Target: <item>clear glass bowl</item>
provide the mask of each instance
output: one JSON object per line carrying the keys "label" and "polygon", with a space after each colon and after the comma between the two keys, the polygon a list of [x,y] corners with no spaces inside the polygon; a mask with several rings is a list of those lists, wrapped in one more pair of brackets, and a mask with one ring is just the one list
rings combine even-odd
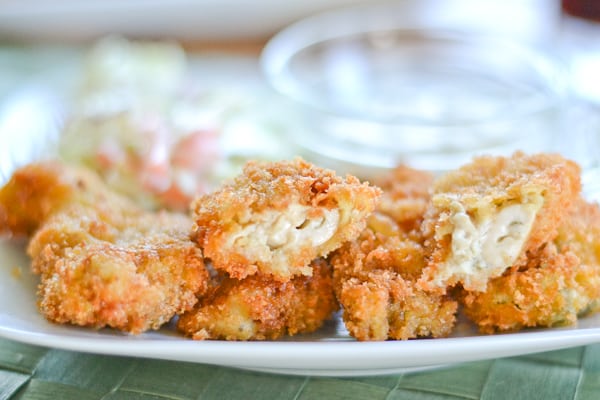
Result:
{"label": "clear glass bowl", "polygon": [[477,154],[507,154],[519,149],[526,151],[544,151],[550,149],[563,126],[561,112],[566,90],[562,72],[551,58],[533,50],[501,39],[450,31],[427,25],[412,25],[399,18],[387,7],[365,7],[323,14],[298,22],[275,35],[266,46],[261,57],[262,71],[273,88],[286,99],[287,109],[294,112],[293,140],[308,157],[333,166],[357,170],[363,174],[372,169],[389,168],[401,163],[433,171],[443,171],[458,166]]}

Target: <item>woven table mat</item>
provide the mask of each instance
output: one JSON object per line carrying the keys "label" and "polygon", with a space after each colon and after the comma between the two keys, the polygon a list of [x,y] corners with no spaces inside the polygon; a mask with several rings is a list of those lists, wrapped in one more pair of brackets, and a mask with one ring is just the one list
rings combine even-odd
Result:
{"label": "woven table mat", "polygon": [[352,378],[329,378],[274,375],[200,364],[113,356],[96,355],[38,347],[0,339],[0,399],[76,399],[80,400],[155,399],[185,400],[192,399],[282,399],[287,400],[316,399],[409,399],[413,400],[436,399],[491,399],[600,400],[600,344],[532,355],[469,363],[433,371],[376,377]]}

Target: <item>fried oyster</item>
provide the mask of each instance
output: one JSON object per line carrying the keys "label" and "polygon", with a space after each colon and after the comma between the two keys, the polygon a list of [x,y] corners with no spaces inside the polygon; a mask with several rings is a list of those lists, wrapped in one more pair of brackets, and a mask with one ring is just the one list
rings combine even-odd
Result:
{"label": "fried oyster", "polygon": [[421,337],[438,337],[447,336],[454,326],[457,303],[444,294],[430,293],[421,289],[416,284],[426,263],[426,254],[418,228],[429,198],[428,187],[433,178],[428,173],[400,166],[379,181],[383,189],[382,200],[377,209],[369,218],[367,226],[358,239],[346,243],[332,254],[329,259],[334,269],[334,286],[338,300],[343,310],[343,320],[350,334],[359,340],[407,339]]}
{"label": "fried oyster", "polygon": [[26,252],[31,256],[33,271],[41,275],[38,290],[40,312],[48,319],[58,323],[69,323],[97,328],[110,327],[136,334],[149,329],[156,329],[176,315],[192,308],[200,294],[207,290],[209,275],[204,265],[201,252],[189,238],[192,222],[188,217],[177,214],[144,212],[132,203],[107,189],[97,176],[87,170],[68,166],[58,162],[44,162],[26,166],[16,171],[10,181],[0,191],[0,232],[17,236],[32,236]]}
{"label": "fried oyster", "polygon": [[457,303],[445,295],[427,292],[419,288],[416,283],[425,260],[423,247],[415,240],[403,234],[388,236],[367,227],[358,240],[346,244],[334,253],[330,261],[334,267],[334,286],[338,300],[343,310],[343,320],[351,336],[361,341],[370,340],[403,339],[422,337],[446,337],[453,329],[457,307]]}
{"label": "fried oyster", "polygon": [[196,226],[194,235],[205,256],[210,259],[215,269],[227,272],[232,278],[241,279],[256,274],[267,274],[280,281],[286,281],[297,275],[312,275],[311,260],[325,256],[346,241],[356,238],[364,227],[366,218],[374,209],[380,193],[380,189],[361,182],[353,176],[339,177],[333,171],[320,168],[299,159],[294,160],[268,163],[248,162],[242,174],[216,192],[198,198],[193,205],[193,209]]}
{"label": "fried oyster", "polygon": [[434,178],[432,174],[428,172],[411,168],[404,165],[400,165],[378,179],[373,183],[384,191],[376,209],[394,219],[401,229],[407,232],[420,229],[424,214],[430,199],[430,191]]}
{"label": "fried oyster", "polygon": [[478,157],[468,164],[437,179],[433,184],[431,200],[423,224],[423,232],[430,257],[420,284],[424,289],[443,291],[448,287],[460,284],[467,290],[485,291],[489,280],[500,275],[511,266],[526,263],[528,253],[536,251],[556,236],[558,227],[563,223],[580,191],[580,169],[575,163],[555,154],[526,155],[518,152],[510,157]]}
{"label": "fried oyster", "polygon": [[578,316],[600,309],[600,208],[595,204],[586,203],[583,199],[579,199],[561,227],[556,238],[541,248],[536,254],[532,254],[525,265],[512,268],[500,277],[490,280],[486,292],[478,292],[462,290],[460,296],[467,316],[477,324],[482,332],[513,331],[528,327],[566,325],[575,323]]}
{"label": "fried oyster", "polygon": [[297,276],[286,282],[276,281],[271,277],[259,274],[250,276],[240,280],[223,275],[218,277],[219,282],[213,285],[208,294],[204,296],[196,307],[179,318],[178,329],[194,339],[256,340],[275,339],[285,335],[292,335],[311,332],[319,328],[338,308],[332,288],[331,268],[323,259],[317,259],[312,264],[313,272],[312,276]]}

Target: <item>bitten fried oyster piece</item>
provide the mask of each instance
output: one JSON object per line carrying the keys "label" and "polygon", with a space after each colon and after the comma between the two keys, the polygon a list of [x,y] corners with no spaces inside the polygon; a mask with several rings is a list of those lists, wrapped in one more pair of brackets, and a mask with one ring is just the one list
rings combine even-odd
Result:
{"label": "bitten fried oyster piece", "polygon": [[571,209],[580,192],[580,169],[577,164],[555,154],[542,154],[528,155],[518,152],[510,157],[478,157],[468,164],[437,179],[433,185],[431,200],[422,227],[431,256],[419,285],[429,290],[445,291],[447,287],[460,284],[467,290],[485,291],[489,280],[502,274],[508,267],[525,263],[529,252],[534,252],[557,235],[557,230]]}
{"label": "bitten fried oyster piece", "polygon": [[196,226],[193,234],[206,257],[210,259],[215,269],[227,272],[233,278],[241,279],[258,273],[271,275],[275,280],[286,281],[297,275],[312,275],[311,260],[325,256],[346,241],[356,238],[364,227],[366,218],[374,209],[380,194],[380,190],[349,175],[343,178],[332,171],[318,167],[298,158],[294,160],[268,163],[247,162],[242,174],[216,192],[198,198],[193,204]]}
{"label": "bitten fried oyster piece", "polygon": [[192,308],[201,294],[208,289],[209,276],[204,264],[201,250],[188,238],[193,222],[187,216],[165,212],[155,213],[145,212],[126,199],[110,191],[96,175],[85,169],[73,167],[57,162],[44,162],[26,166],[16,171],[11,179],[0,191],[0,232],[21,236],[31,236],[27,250],[32,259],[32,270],[41,276],[38,291],[38,305],[41,312],[48,320],[59,323],[68,323],[96,328],[109,327],[135,334],[151,329],[157,329],[176,315]]}
{"label": "bitten fried oyster piece", "polygon": [[324,260],[318,259],[312,262],[313,276],[297,276],[286,282],[277,281],[266,275],[255,275],[239,280],[222,274],[207,294],[194,309],[181,316],[178,322],[178,329],[196,340],[216,339],[235,340],[256,340],[275,339],[285,335],[293,335],[315,331],[338,310],[338,305],[334,295],[332,285],[331,268]]}
{"label": "bitten fried oyster piece", "polygon": [[482,332],[491,333],[502,331],[514,331],[529,327],[549,327],[559,325],[570,325],[576,323],[577,317],[600,310],[600,210],[596,204],[586,203],[583,199],[579,199],[575,208],[559,229],[558,236],[530,258],[526,265],[512,268],[500,277],[491,280],[486,292],[461,291],[460,296],[467,316],[477,324]]}
{"label": "bitten fried oyster piece", "polygon": [[450,334],[455,324],[457,303],[446,295],[422,290],[416,284],[425,264],[425,252],[418,238],[403,232],[391,217],[376,212],[370,218],[369,225],[357,240],[346,243],[331,255],[330,261],[334,269],[334,286],[337,298],[343,310],[343,320],[350,335],[361,341],[396,339],[408,339],[420,337],[443,337]]}

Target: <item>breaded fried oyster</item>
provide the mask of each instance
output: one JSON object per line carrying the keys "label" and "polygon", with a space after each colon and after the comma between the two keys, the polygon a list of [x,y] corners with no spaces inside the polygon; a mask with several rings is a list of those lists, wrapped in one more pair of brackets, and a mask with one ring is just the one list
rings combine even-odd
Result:
{"label": "breaded fried oyster", "polygon": [[0,232],[16,235],[32,235],[27,251],[31,257],[33,270],[40,275],[38,307],[46,318],[57,323],[69,323],[97,328],[110,327],[132,333],[158,328],[174,316],[192,308],[200,294],[207,290],[209,275],[204,265],[201,252],[189,238],[192,222],[188,217],[179,214],[145,212],[127,200],[109,191],[94,173],[55,162],[45,162],[26,166],[16,171],[12,178],[0,192]]}
{"label": "breaded fried oyster", "polygon": [[343,320],[350,334],[359,340],[407,339],[421,337],[439,337],[448,335],[454,326],[457,303],[444,295],[427,292],[417,287],[416,283],[425,265],[426,257],[419,228],[429,199],[429,190],[433,177],[429,173],[404,166],[399,166],[375,182],[384,190],[375,212],[369,217],[367,226],[358,239],[345,244],[331,255],[330,261],[334,268],[334,287],[343,311]]}
{"label": "breaded fried oyster", "polygon": [[365,225],[365,219],[374,209],[380,193],[380,189],[361,182],[353,176],[339,177],[333,171],[320,168],[300,159],[269,163],[248,162],[240,176],[214,193],[200,197],[192,204],[196,225],[195,236],[206,257],[210,259],[217,270],[225,271],[238,280],[257,273],[272,275],[275,280],[286,281],[297,275],[311,275],[310,261],[326,255],[346,241],[356,238]]}
{"label": "breaded fried oyster", "polygon": [[0,190],[0,236],[30,236],[50,217],[74,205],[93,209],[103,217],[109,218],[115,210],[122,214],[139,214],[139,209],[128,200],[107,190],[105,186],[95,174],[87,169],[67,166],[59,162],[41,162],[28,165],[16,170],[9,181]]}
{"label": "breaded fried oyster", "polygon": [[377,206],[377,210],[393,218],[400,226],[405,231],[409,231],[419,229],[430,198],[430,190],[434,179],[432,174],[426,171],[414,169],[404,165],[400,165],[378,179],[373,183],[384,191]]}
{"label": "breaded fried oyster", "polygon": [[215,284],[195,308],[181,316],[178,322],[178,329],[194,339],[258,340],[275,339],[287,334],[292,335],[316,331],[338,308],[332,286],[331,268],[324,260],[318,259],[311,263],[314,271],[312,276],[297,276],[286,282],[277,281],[268,276],[258,274],[240,280],[221,275],[222,281]]}
{"label": "breaded fried oyster", "polygon": [[580,169],[575,163],[555,154],[544,154],[528,155],[518,152],[510,157],[478,157],[468,164],[437,179],[433,184],[432,197],[423,224],[423,231],[431,256],[420,285],[426,289],[444,291],[447,287],[460,283],[467,290],[485,291],[489,279],[499,276],[510,266],[525,263],[528,252],[534,252],[556,236],[558,228],[564,220],[580,192]]}
{"label": "breaded fried oyster", "polygon": [[528,327],[566,325],[575,323],[579,315],[600,310],[600,210],[596,204],[588,204],[583,199],[579,199],[574,209],[559,229],[559,234],[556,239],[545,246],[536,254],[532,255],[527,264],[521,267],[512,268],[503,275],[490,281],[486,292],[461,291],[461,300],[464,305],[466,315],[477,324],[482,332],[513,331]]}
{"label": "breaded fried oyster", "polygon": [[351,336],[362,341],[370,340],[407,339],[422,337],[445,337],[451,332],[454,325],[457,302],[442,294],[427,292],[417,287],[416,282],[425,264],[425,252],[418,240],[401,231],[394,221],[383,214],[375,213],[370,219],[369,227],[363,231],[359,239],[345,244],[331,255],[330,261],[334,268],[334,286],[338,300],[343,310],[343,320]]}

